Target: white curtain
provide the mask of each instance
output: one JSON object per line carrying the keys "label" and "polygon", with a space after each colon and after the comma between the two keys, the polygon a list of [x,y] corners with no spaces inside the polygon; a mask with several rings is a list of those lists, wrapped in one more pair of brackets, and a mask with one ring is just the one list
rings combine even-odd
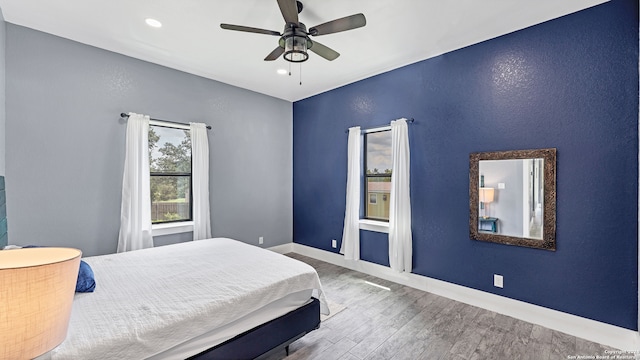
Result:
{"label": "white curtain", "polygon": [[150,177],[148,140],[149,124],[149,116],[134,113],[130,113],[127,124],[126,137],[126,149],[122,193],[121,216],[121,224],[118,243],[117,252],[122,252],[153,247],[151,216]]}
{"label": "white curtain", "polygon": [[201,123],[190,123],[192,150],[192,177],[193,199],[193,219],[194,223],[193,240],[207,239],[211,237],[210,213],[209,198],[209,152],[208,139],[206,125]]}
{"label": "white curtain", "polygon": [[360,260],[360,254],[359,224],[360,210],[360,204],[361,162],[361,134],[360,127],[353,127],[349,129],[348,142],[348,164],[345,214],[342,241],[340,253],[344,255],[346,260]]}
{"label": "white curtain", "polygon": [[412,242],[411,219],[410,186],[410,155],[407,124],[406,119],[400,119],[391,122],[392,150],[392,172],[390,202],[389,223],[389,258],[391,268],[399,272],[412,272]]}

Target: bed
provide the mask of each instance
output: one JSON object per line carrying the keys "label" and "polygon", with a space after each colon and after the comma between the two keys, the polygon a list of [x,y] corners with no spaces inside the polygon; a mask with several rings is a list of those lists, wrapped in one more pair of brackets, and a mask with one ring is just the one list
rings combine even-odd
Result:
{"label": "bed", "polygon": [[320,313],[328,314],[328,308],[317,273],[311,266],[291,258],[228,238],[214,238],[123,253],[89,257],[82,259],[93,268],[97,285],[93,293],[76,293],[67,336],[64,342],[50,353],[51,359],[251,359],[283,348],[320,325]]}

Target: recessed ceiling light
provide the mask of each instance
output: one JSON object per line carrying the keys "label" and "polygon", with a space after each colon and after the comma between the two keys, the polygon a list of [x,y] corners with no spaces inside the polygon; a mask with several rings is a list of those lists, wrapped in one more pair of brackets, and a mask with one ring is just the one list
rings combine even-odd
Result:
{"label": "recessed ceiling light", "polygon": [[155,19],[151,18],[146,18],[148,19],[145,19],[146,24],[152,27],[159,28],[162,26],[162,23],[159,21]]}
{"label": "recessed ceiling light", "polygon": [[288,73],[286,69],[279,69],[278,68],[277,73],[281,75],[286,75]]}

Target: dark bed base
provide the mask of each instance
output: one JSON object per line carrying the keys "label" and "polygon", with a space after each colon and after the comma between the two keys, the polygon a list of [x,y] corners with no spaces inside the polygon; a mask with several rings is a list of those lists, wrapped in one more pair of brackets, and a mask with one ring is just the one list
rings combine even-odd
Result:
{"label": "dark bed base", "polygon": [[201,353],[188,358],[188,360],[203,360],[214,359],[235,360],[254,359],[260,356],[284,349],[288,350],[288,345],[310,332],[320,327],[320,305],[318,299],[313,298],[311,302],[280,317],[252,329]]}

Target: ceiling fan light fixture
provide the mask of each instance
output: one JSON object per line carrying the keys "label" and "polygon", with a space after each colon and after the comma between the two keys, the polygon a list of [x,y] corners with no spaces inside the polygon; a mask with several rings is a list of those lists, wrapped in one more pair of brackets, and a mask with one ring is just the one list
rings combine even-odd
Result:
{"label": "ceiling fan light fixture", "polygon": [[307,52],[307,37],[293,35],[284,39],[285,45],[284,59],[290,62],[298,63],[303,62],[307,60],[309,56]]}

